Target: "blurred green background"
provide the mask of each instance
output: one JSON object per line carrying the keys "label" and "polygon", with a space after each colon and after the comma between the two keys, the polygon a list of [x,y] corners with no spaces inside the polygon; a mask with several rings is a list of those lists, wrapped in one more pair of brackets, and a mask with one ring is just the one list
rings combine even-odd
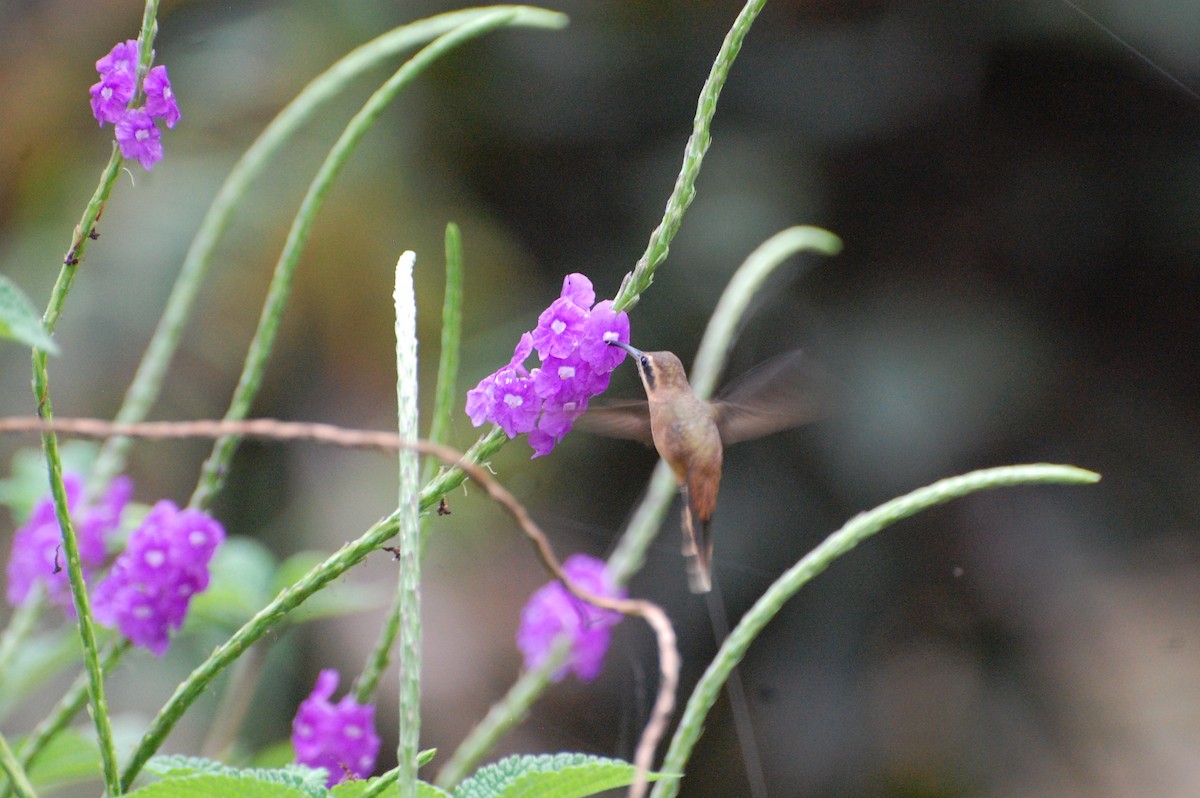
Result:
{"label": "blurred green background", "polygon": [[[846,397],[832,419],[729,450],[716,526],[716,576],[729,617],[735,620],[777,575],[851,515],[934,479],[979,467],[1027,461],[1068,462],[1103,472],[1099,487],[1017,489],[970,498],[906,522],[849,554],[792,601],[752,649],[742,669],[762,772],[771,796],[1192,796],[1200,794],[1200,380],[1196,366],[1200,312],[1200,11],[1188,0],[1088,2],[1085,9],[1192,90],[1177,85],[1060,0],[973,2],[811,2],[769,3],[747,40],[722,97],[696,199],[655,283],[632,314],[633,343],[690,357],[731,270],[764,238],[793,223],[821,224],[844,238],[846,251],[834,260],[798,259],[765,291],[732,356],[733,376],[777,352],[802,346],[846,383]],[[441,311],[443,225],[460,223],[468,262],[462,393],[504,360],[570,271],[584,271],[608,298],[642,251],[676,176],[699,89],[738,4],[679,2],[556,2],[573,20],[563,32],[503,31],[462,47],[402,96],[365,140],[319,218],[255,415],[387,429],[395,420],[391,295],[392,267],[402,249],[416,249],[426,400],[431,393]],[[305,82],[353,47],[394,26],[456,5],[345,0],[221,2],[163,2],[157,46],[184,112],[157,167],[121,176],[71,296],[49,375],[58,416],[113,415],[200,218],[231,164]],[[5,0],[0,14],[0,269],[43,306],[74,227],[111,148],[111,129],[98,130],[86,102],[96,59],[138,30],[140,3]],[[450,496],[451,516],[434,519],[427,559],[423,746],[450,751],[520,671],[513,639],[521,605],[545,577],[510,521],[472,489]],[[390,68],[331,105],[259,182],[220,252],[154,418],[209,418],[224,414],[275,258],[304,187],[341,127]],[[281,558],[303,548],[334,550],[395,505],[393,458],[305,445],[243,444],[216,512],[232,534],[256,536]],[[496,472],[552,535],[559,554],[609,552],[656,461],[652,450],[574,433],[549,457],[530,462],[522,440],[496,457]],[[630,757],[655,692],[653,640],[643,626],[622,624],[598,682],[559,684],[496,753],[579,750]],[[374,638],[379,613],[306,625],[267,640],[267,676],[243,734],[253,746],[281,738],[320,667],[340,667],[345,688]],[[687,593],[674,510],[632,591],[666,606],[681,638],[685,695],[717,646],[703,600]],[[727,702],[712,714],[681,795],[751,795]],[[112,682],[114,708],[129,721],[157,709],[204,650],[181,645],[164,660],[132,655]],[[206,443],[137,443],[130,465],[139,501],[188,498]],[[0,415],[32,413],[27,351],[0,345]],[[167,750],[198,753],[217,703],[215,693],[169,741]],[[381,552],[330,589],[392,584],[396,565]],[[58,686],[34,695],[6,733],[21,733]],[[638,396],[636,374],[623,365],[610,394]],[[381,730],[396,724],[391,679],[378,710]],[[477,433],[459,416],[453,443],[465,448]],[[0,439],[0,463],[31,440]]]}

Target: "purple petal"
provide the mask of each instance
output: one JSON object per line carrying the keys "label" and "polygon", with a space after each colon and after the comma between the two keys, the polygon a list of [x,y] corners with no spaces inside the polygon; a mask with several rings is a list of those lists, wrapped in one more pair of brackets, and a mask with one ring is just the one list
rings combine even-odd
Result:
{"label": "purple petal", "polygon": [[568,299],[577,306],[585,310],[590,309],[596,300],[592,282],[584,275],[580,273],[573,273],[565,276],[560,297]]}
{"label": "purple petal", "polygon": [[136,158],[144,169],[150,170],[164,156],[160,139],[161,134],[150,115],[143,109],[132,109],[124,113],[116,123],[115,135],[123,157],[129,159]]}
{"label": "purple petal", "polygon": [[166,67],[160,65],[152,68],[147,75],[143,83],[146,99],[143,107],[151,117],[163,119],[169,128],[173,128],[180,118],[180,111],[173,92],[167,73]]}

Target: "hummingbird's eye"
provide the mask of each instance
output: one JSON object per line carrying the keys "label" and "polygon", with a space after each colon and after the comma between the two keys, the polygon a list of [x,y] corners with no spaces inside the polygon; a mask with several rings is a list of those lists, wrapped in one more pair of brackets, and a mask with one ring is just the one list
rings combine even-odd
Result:
{"label": "hummingbird's eye", "polygon": [[645,368],[650,368],[650,363],[649,358],[643,355],[640,359],[641,365]]}

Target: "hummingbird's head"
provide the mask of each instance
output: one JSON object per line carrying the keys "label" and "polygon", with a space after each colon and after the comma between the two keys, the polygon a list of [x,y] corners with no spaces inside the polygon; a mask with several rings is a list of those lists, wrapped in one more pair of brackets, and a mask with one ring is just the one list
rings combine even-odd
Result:
{"label": "hummingbird's head", "polygon": [[668,351],[644,352],[629,345],[614,340],[611,345],[619,346],[633,356],[644,385],[648,398],[653,399],[667,396],[679,390],[690,390],[682,363],[677,356]]}

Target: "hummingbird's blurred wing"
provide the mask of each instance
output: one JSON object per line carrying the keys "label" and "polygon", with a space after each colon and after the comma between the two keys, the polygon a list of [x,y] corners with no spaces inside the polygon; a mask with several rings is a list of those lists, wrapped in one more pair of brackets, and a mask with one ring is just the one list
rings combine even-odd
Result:
{"label": "hummingbird's blurred wing", "polygon": [[644,400],[618,400],[614,401],[593,401],[586,412],[576,420],[574,426],[589,432],[615,438],[636,440],[648,445],[653,445],[648,402]]}
{"label": "hummingbird's blurred wing", "polygon": [[811,422],[828,415],[833,404],[836,382],[798,349],[775,357],[756,367],[725,387],[713,403],[714,415],[722,442],[726,446]]}

